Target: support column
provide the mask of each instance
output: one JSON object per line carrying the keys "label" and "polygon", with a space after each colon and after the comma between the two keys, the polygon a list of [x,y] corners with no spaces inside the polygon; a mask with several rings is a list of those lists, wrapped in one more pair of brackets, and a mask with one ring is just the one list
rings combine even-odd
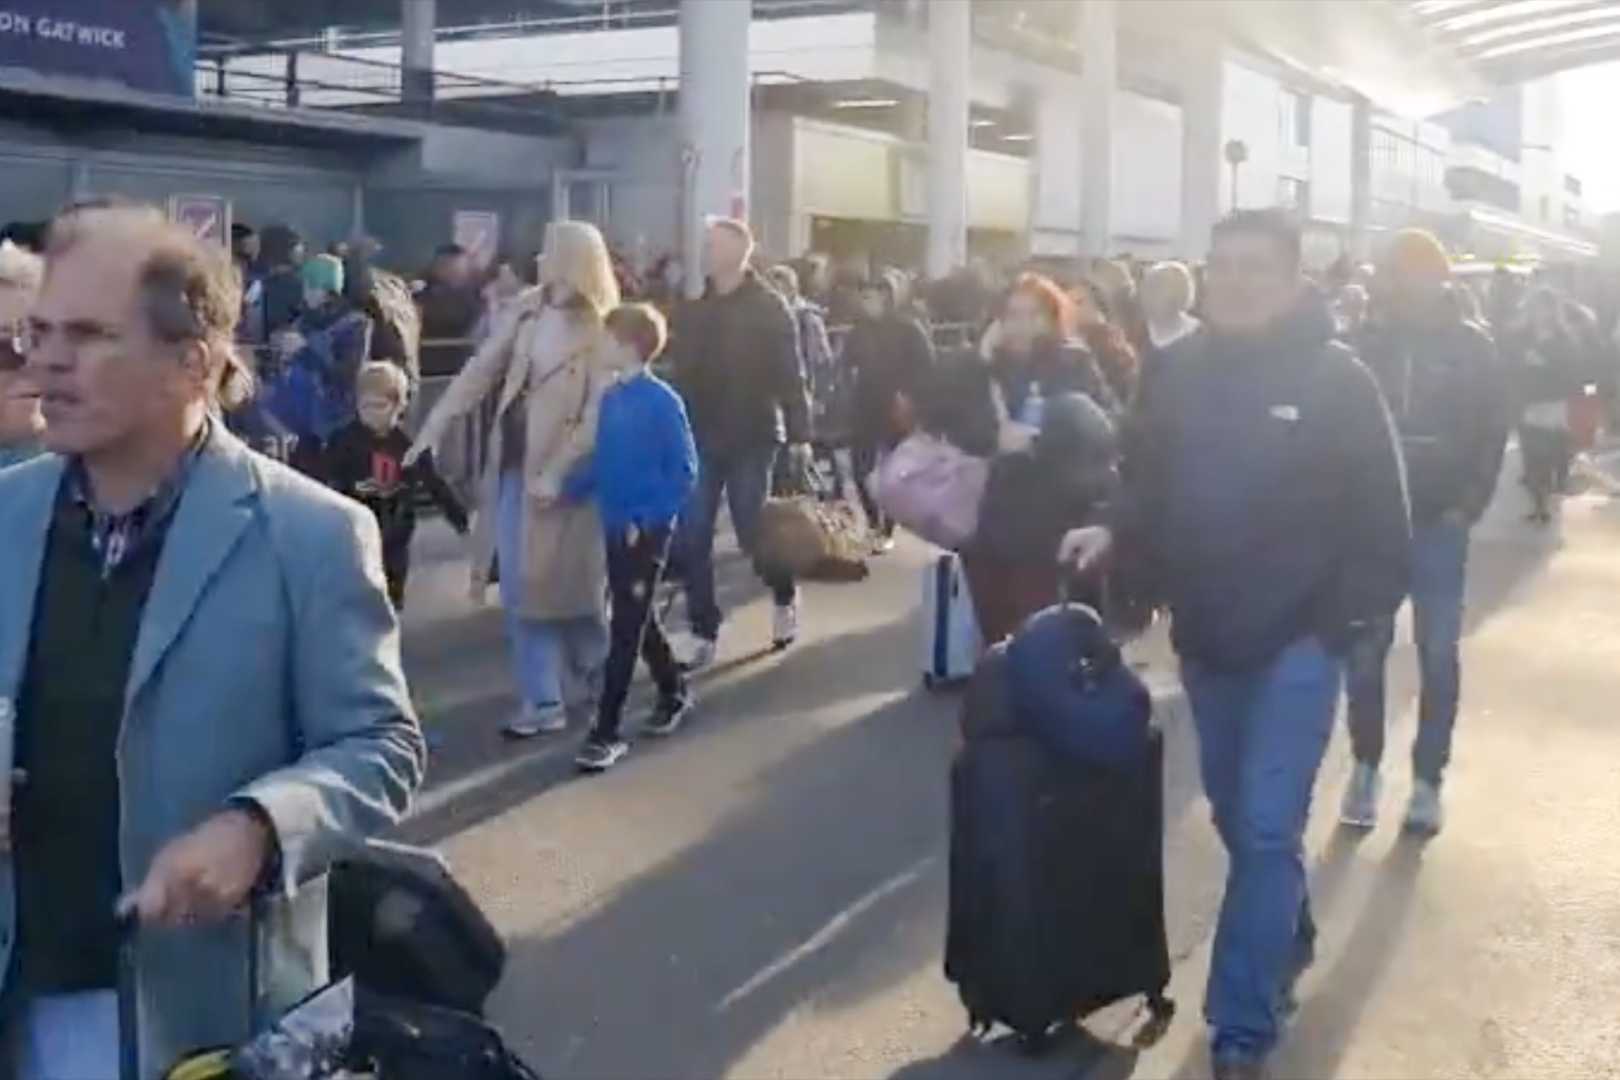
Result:
{"label": "support column", "polygon": [[402,80],[402,101],[411,104],[428,104],[434,99],[434,51],[436,31],[436,0],[401,0]]}
{"label": "support column", "polygon": [[1182,115],[1182,160],[1180,257],[1195,260],[1202,259],[1207,252],[1212,228],[1222,214],[1221,192],[1223,179],[1223,130],[1224,58],[1219,47],[1195,45],[1184,63],[1181,85]]}
{"label": "support column", "polygon": [[685,286],[688,297],[700,296],[704,285],[701,267],[704,217],[715,215],[745,219],[749,218],[751,95],[748,43],[752,0],[681,0],[678,17],[680,49],[679,109],[683,179],[682,260],[687,270]]}
{"label": "support column", "polygon": [[1083,254],[1107,257],[1111,245],[1114,108],[1117,84],[1117,0],[1083,0],[1079,8],[1079,39],[1083,50],[1082,91],[1082,158],[1081,221]]}
{"label": "support column", "polygon": [[1351,133],[1351,161],[1350,184],[1351,196],[1349,250],[1352,259],[1358,262],[1368,261],[1371,249],[1370,234],[1372,193],[1371,156],[1371,106],[1365,97],[1357,97],[1352,106]]}
{"label": "support column", "polygon": [[928,119],[928,224],[927,273],[936,280],[967,264],[967,171],[971,45],[971,9],[969,0],[931,0],[926,9],[929,21],[930,63]]}

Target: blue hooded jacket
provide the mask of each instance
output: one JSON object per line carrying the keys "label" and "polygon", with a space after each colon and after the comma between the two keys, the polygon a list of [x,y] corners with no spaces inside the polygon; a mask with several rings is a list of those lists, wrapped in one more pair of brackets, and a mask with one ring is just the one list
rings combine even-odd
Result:
{"label": "blue hooded jacket", "polygon": [[627,527],[659,528],[671,525],[682,509],[696,482],[698,463],[691,429],[681,397],[666,383],[646,370],[626,377],[604,394],[600,408],[595,451],[565,482],[565,495],[578,501],[595,495],[604,527],[609,530]]}

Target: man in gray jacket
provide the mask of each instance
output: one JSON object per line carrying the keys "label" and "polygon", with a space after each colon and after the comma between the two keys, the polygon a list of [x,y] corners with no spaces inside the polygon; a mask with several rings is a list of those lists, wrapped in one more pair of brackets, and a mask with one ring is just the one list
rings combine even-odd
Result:
{"label": "man in gray jacket", "polygon": [[[384,590],[376,525],[363,509],[246,450],[216,418],[252,386],[231,350],[240,295],[227,258],[145,208],[76,211],[53,226],[45,280],[24,339],[29,372],[42,389],[50,455],[1,475],[0,479],[0,771],[0,904],[0,948],[11,1062],[22,1077],[110,1080],[117,1074],[119,908],[138,918],[132,995],[143,1078],[157,1077],[182,1054],[244,1038],[254,1008],[287,1006],[325,980],[325,892],[316,879],[344,848],[398,821],[423,774],[425,753],[400,666],[397,624]],[[234,918],[261,889],[260,919]],[[249,954],[259,948],[259,986],[249,989]]]}

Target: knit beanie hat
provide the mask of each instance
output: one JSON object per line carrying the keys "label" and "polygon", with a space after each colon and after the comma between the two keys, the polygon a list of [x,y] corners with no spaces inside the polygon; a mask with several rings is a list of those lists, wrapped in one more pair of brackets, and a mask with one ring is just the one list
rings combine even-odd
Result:
{"label": "knit beanie hat", "polygon": [[324,253],[307,258],[302,265],[300,271],[302,282],[306,288],[321,290],[334,294],[342,294],[344,286],[344,269],[341,259]]}

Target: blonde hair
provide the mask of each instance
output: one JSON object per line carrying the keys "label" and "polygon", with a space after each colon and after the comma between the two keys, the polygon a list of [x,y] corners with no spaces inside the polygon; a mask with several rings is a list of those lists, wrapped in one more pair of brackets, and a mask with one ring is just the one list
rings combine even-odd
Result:
{"label": "blonde hair", "polygon": [[255,375],[235,348],[235,334],[243,300],[240,278],[225,247],[206,242],[186,228],[171,222],[156,207],[137,205],[74,207],[57,218],[49,228],[45,267],[48,276],[52,263],[86,242],[107,238],[139,261],[136,285],[153,336],[173,344],[195,342],[204,345],[216,371],[209,389],[209,405],[228,411],[243,405],[254,395]]}
{"label": "blonde hair", "polygon": [[356,392],[358,396],[373,392],[386,394],[399,404],[404,404],[409,395],[409,381],[405,373],[395,364],[387,361],[376,361],[362,364],[356,375]]}
{"label": "blonde hair", "polygon": [[1144,275],[1141,288],[1145,298],[1161,289],[1165,289],[1167,298],[1173,300],[1177,310],[1184,313],[1191,308],[1195,298],[1195,288],[1193,276],[1185,264],[1175,261],[1165,261],[1154,264]]}
{"label": "blonde hair", "polygon": [[0,241],[0,286],[13,288],[29,294],[37,293],[43,280],[44,262],[38,255],[16,245],[9,240]]}
{"label": "blonde hair", "polygon": [[544,282],[566,284],[589,307],[599,322],[620,303],[620,292],[606,244],[599,230],[588,222],[558,221],[547,224],[544,249],[540,265]]}

